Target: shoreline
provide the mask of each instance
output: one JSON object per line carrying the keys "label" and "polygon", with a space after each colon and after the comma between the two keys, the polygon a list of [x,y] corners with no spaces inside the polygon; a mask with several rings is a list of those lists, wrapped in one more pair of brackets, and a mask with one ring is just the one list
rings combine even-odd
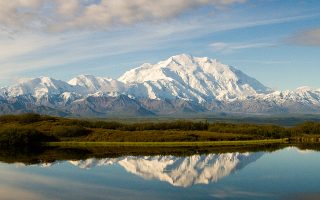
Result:
{"label": "shoreline", "polygon": [[231,146],[257,145],[274,144],[283,144],[288,143],[289,139],[288,138],[285,138],[281,139],[276,139],[254,140],[232,141],[206,141],[184,142],[86,142],[70,141],[52,142],[48,142],[44,143],[45,146],[58,147],[101,147],[118,146],[137,147],[135,146],[144,147],[190,147],[197,146],[208,147]]}

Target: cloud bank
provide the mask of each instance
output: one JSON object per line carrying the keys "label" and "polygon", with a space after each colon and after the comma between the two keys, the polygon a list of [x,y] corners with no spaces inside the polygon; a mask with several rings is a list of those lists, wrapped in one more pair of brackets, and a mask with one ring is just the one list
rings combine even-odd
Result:
{"label": "cloud bank", "polygon": [[169,19],[180,15],[190,10],[204,6],[211,6],[217,8],[247,1],[245,0],[160,0],[156,1],[146,0],[11,0],[9,1],[0,1],[0,26],[12,29],[43,29],[51,31],[59,31],[76,29],[109,28],[110,26],[119,25],[133,24],[146,21],[159,21]]}

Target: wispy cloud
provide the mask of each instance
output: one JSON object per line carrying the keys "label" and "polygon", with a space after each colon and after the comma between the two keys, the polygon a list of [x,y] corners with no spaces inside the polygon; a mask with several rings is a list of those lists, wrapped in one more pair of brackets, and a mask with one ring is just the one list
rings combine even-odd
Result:
{"label": "wispy cloud", "polygon": [[[77,66],[73,66],[72,63],[101,58],[106,59],[113,56],[119,55],[123,55],[134,52],[145,51],[156,51],[162,49],[170,49],[183,46],[184,42],[209,34],[255,26],[259,26],[267,24],[282,23],[289,21],[300,20],[312,15],[294,17],[286,17],[278,19],[243,20],[237,19],[238,23],[228,21],[218,20],[221,18],[201,20],[202,18],[195,18],[191,21],[175,20],[158,24],[143,24],[125,28],[125,27],[107,31],[96,31],[94,32],[88,31],[57,33],[52,34],[35,32],[18,32],[13,34],[3,31],[0,37],[0,52],[3,52],[0,58],[0,80],[8,79],[8,77],[15,79],[20,77],[25,72],[32,70],[39,70],[43,71],[47,69],[69,64],[76,70],[86,67],[82,65]],[[242,49],[269,47],[274,45],[273,43],[261,42],[239,43],[224,43],[218,42],[212,44],[212,48],[225,52],[230,52]],[[0,82],[11,82],[14,80],[8,80]],[[5,37],[10,34],[11,38]],[[122,63],[118,63],[114,65],[117,66]]]}
{"label": "wispy cloud", "polygon": [[222,25],[220,29],[223,30],[230,30],[237,29],[254,27],[267,25],[278,24],[286,23],[291,22],[297,21],[319,17],[320,15],[319,13],[313,13],[309,14],[305,14],[285,16],[280,17],[280,16],[272,18],[258,19],[253,19],[245,21],[241,23],[234,23],[220,24]]}
{"label": "wispy cloud", "polygon": [[271,47],[276,45],[277,44],[269,43],[233,43],[217,42],[213,42],[215,43],[211,43],[210,46],[211,47],[216,51],[219,51],[225,53],[231,53],[238,50],[247,49],[258,48]]}
{"label": "wispy cloud", "polygon": [[304,31],[300,32],[294,35],[288,39],[287,40],[288,43],[297,44],[297,45],[312,46],[320,46],[320,28],[314,28]]}
{"label": "wispy cloud", "polygon": [[226,62],[230,62],[243,63],[247,64],[248,63],[260,64],[267,65],[274,65],[287,64],[291,64],[294,62],[290,60],[262,60],[258,59],[260,60],[241,59],[237,59],[235,60],[226,60]]}
{"label": "wispy cloud", "polygon": [[[154,51],[168,46],[168,35],[176,34],[181,31],[186,31],[186,28],[175,28],[170,24],[162,26],[164,30],[159,28],[149,29],[145,28],[145,26],[104,32],[96,32],[94,33],[86,31],[84,32],[56,34],[27,33],[15,35],[13,39],[0,39],[4,45],[0,47],[0,52],[4,52],[0,57],[0,71],[1,69],[0,79],[11,77],[5,82],[11,82],[18,78],[22,73],[33,70],[43,70],[60,67],[68,64],[76,71],[81,71],[81,68],[90,68],[90,66],[85,66],[81,64],[75,67],[74,63],[102,58],[107,59],[113,56],[124,55],[129,53],[150,50]],[[171,37],[170,40],[175,40],[175,37]],[[117,66],[122,63],[118,63],[114,65]]]}
{"label": "wispy cloud", "polygon": [[[245,2],[244,0],[163,0],[159,1],[139,0],[135,1],[123,0],[30,0],[12,0],[10,1],[0,1],[0,82],[13,82],[2,80],[10,78],[18,78],[27,73],[30,77],[34,71],[40,74],[51,76],[50,70],[59,69],[77,71],[77,73],[104,73],[109,76],[108,66],[104,69],[105,63],[110,63],[119,71],[118,75],[124,71],[118,70],[118,66],[124,63],[130,67],[129,61],[149,62],[177,52],[193,53],[200,49],[208,49],[208,43],[212,41],[210,37],[226,31],[276,24],[287,23],[314,18],[320,15],[319,13],[302,11],[294,14],[285,12],[276,16],[272,15],[258,14],[254,16],[242,14],[247,12],[239,12],[235,9],[215,9],[220,7],[235,8],[229,5]],[[225,53],[238,51],[244,49],[272,47],[274,43],[264,38],[259,38],[259,41],[250,41],[246,43],[239,40],[228,44],[228,39],[222,38],[211,44],[211,48]],[[199,9],[189,15],[182,15],[188,11],[201,7],[205,9]],[[89,15],[89,10],[93,7],[97,10]],[[123,56],[123,58],[112,62],[113,58]],[[128,59],[130,55],[135,54],[134,58]],[[98,71],[92,68],[100,66]],[[157,23],[143,23],[151,21]],[[154,52],[151,57],[149,52]],[[240,4],[245,7],[248,4]],[[98,61],[100,58],[103,62]]]}

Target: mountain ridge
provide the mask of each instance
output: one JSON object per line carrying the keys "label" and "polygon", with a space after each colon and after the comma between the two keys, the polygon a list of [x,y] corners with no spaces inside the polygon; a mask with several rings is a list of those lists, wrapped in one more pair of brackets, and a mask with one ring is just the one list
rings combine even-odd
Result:
{"label": "mountain ridge", "polygon": [[57,80],[49,77],[41,77],[30,79],[25,79],[12,86],[0,88],[0,114],[32,112],[39,112],[43,114],[49,114],[79,116],[96,116],[101,117],[113,115],[128,115],[132,116],[159,115],[181,113],[206,113],[224,112],[255,113],[315,113],[320,111],[320,89],[314,89],[304,86],[292,91],[275,91],[264,85],[257,80],[247,75],[234,67],[223,64],[214,59],[206,57],[195,57],[185,54],[180,54],[154,64],[147,63],[126,72],[117,79],[98,77],[90,75],[80,75],[68,81]]}

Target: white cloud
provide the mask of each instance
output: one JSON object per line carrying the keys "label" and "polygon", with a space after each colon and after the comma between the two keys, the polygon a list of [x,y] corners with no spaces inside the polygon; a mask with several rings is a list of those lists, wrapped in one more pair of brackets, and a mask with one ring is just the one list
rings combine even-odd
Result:
{"label": "white cloud", "polygon": [[86,29],[93,28],[107,28],[112,25],[127,24],[132,24],[150,20],[154,21],[163,20],[177,16],[191,9],[203,6],[210,6],[217,7],[226,6],[232,4],[245,2],[247,0],[160,0],[156,1],[144,0],[98,0],[100,1],[86,0],[11,0],[9,1],[0,1],[0,25],[16,29],[25,28],[37,28],[58,31],[67,29],[82,28]]}
{"label": "white cloud", "polygon": [[251,42],[245,43],[233,43],[217,42],[213,42],[215,43],[211,43],[210,45],[215,51],[219,51],[225,53],[230,53],[238,50],[247,49],[257,48],[270,47],[275,46],[275,44],[271,43],[249,43]]}
{"label": "white cloud", "polygon": [[57,4],[57,8],[56,9],[58,14],[63,15],[61,16],[71,17],[76,14],[76,12],[80,9],[80,5],[78,0],[56,0]]}
{"label": "white cloud", "polygon": [[149,49],[155,50],[159,48],[163,48],[162,40],[169,35],[186,29],[174,29],[168,24],[166,31],[162,31],[148,30],[141,27],[139,29],[133,28],[122,30],[117,30],[106,32],[94,33],[100,36],[95,37],[93,33],[89,32],[50,34],[32,33],[16,34],[13,39],[0,38],[0,52],[3,52],[0,58],[0,80],[2,79],[11,82],[19,77],[23,73],[33,70],[44,70],[70,64],[76,70],[80,70],[80,67],[86,68],[91,66],[74,66],[72,63],[89,60],[108,57],[118,55]]}
{"label": "white cloud", "polygon": [[25,22],[26,23],[30,22],[34,23],[37,19],[37,12],[36,12],[39,8],[41,6],[42,0],[11,0],[9,1],[0,1],[0,23],[2,26],[13,27],[23,27]]}

